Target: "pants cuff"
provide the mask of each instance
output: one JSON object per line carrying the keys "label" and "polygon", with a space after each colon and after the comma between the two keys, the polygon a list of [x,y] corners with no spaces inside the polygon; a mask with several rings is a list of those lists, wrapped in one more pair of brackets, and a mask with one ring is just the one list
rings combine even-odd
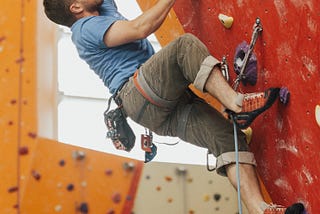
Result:
{"label": "pants cuff", "polygon": [[[217,157],[216,162],[217,165],[216,166],[217,173],[223,176],[227,176],[225,166],[236,163],[236,153],[234,152],[226,152],[228,153],[224,153]],[[244,151],[240,151],[239,154],[239,163],[242,164],[249,164],[255,166],[257,166],[257,164],[253,153]]]}
{"label": "pants cuff", "polygon": [[221,63],[217,59],[210,55],[205,58],[200,67],[200,69],[193,83],[195,87],[196,88],[202,92],[204,92],[204,88],[207,80],[214,66],[218,65]]}

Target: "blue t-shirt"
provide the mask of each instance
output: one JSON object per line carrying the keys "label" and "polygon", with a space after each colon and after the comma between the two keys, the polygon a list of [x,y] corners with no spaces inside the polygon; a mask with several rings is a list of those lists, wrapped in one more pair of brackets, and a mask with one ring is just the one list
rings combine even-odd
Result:
{"label": "blue t-shirt", "polygon": [[90,67],[102,80],[109,89],[111,93],[115,93],[118,88],[131,77],[138,67],[142,64],[154,54],[154,50],[148,39],[138,40],[130,43],[115,47],[109,48],[104,44],[103,38],[106,32],[112,24],[118,20],[127,20],[117,11],[117,7],[114,0],[104,0],[99,12],[100,12],[99,16],[91,16],[80,19],[73,24],[71,28],[72,34],[72,40],[76,47],[81,58],[87,62]]}

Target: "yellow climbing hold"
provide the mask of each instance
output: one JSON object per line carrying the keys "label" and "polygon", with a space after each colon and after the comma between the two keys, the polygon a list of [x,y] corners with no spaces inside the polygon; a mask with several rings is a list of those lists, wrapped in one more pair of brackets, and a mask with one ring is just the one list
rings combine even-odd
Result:
{"label": "yellow climbing hold", "polygon": [[250,144],[252,137],[252,129],[253,128],[249,127],[241,131],[244,132],[246,136],[247,144]]}
{"label": "yellow climbing hold", "polygon": [[208,195],[204,195],[203,200],[206,202],[210,200],[210,196]]}
{"label": "yellow climbing hold", "polygon": [[230,29],[233,23],[233,17],[228,16],[223,14],[219,14],[218,17],[220,21],[223,25],[225,27],[229,29],[229,27]]}
{"label": "yellow climbing hold", "polygon": [[315,109],[315,113],[316,121],[319,127],[320,125],[320,105],[317,105]]}

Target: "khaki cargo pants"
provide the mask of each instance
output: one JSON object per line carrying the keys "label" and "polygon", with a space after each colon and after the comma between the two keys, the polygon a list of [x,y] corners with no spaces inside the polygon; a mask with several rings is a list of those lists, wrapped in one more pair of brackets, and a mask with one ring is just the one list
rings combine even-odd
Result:
{"label": "khaki cargo pants", "polygon": [[[182,140],[201,147],[207,148],[217,159],[217,172],[222,175],[226,176],[225,166],[235,162],[233,126],[231,122],[227,120],[217,111],[202,100],[190,94],[188,87],[192,82],[196,88],[203,92],[205,83],[213,67],[219,64],[219,61],[212,57],[203,43],[191,34],[185,34],[172,42],[157,53],[139,68],[136,74],[146,86],[145,90],[148,95],[152,94],[152,101],[157,101],[153,103],[139,92],[135,86],[133,77],[123,86],[119,93],[126,115],[143,126],[148,128],[159,135],[179,137]],[[239,163],[256,164],[253,154],[248,149],[244,134],[238,129],[239,153]]]}

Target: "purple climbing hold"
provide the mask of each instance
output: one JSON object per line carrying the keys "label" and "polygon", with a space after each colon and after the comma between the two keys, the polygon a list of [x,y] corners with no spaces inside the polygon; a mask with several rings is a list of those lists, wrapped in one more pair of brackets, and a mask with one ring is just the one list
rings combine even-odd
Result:
{"label": "purple climbing hold", "polygon": [[[253,53],[252,53],[248,61],[246,68],[243,73],[243,78],[242,76],[241,80],[245,86],[248,82],[251,85],[255,85],[257,81],[257,59],[255,54]],[[245,54],[247,53],[249,49],[249,45],[244,41],[238,45],[236,49],[234,60],[234,68],[237,75],[239,75],[244,63]]]}
{"label": "purple climbing hold", "polygon": [[282,87],[279,92],[279,96],[280,100],[281,103],[286,104],[289,102],[290,94],[289,90],[285,87]]}

